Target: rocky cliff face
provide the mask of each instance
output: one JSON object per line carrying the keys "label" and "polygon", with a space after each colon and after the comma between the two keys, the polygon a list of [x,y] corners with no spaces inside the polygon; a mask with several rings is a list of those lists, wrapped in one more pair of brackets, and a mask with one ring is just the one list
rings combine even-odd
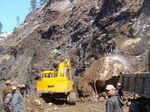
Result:
{"label": "rocky cliff face", "polygon": [[[0,42],[0,80],[2,81],[8,79],[14,80],[14,83],[24,83],[28,81],[34,85],[35,81],[39,79],[41,71],[47,69],[53,69],[57,68],[57,64],[64,59],[70,57],[72,66],[72,71],[73,75],[78,76],[82,75],[88,77],[94,72],[85,72],[91,67],[96,68],[106,68],[106,66],[109,62],[102,58],[107,56],[109,57],[116,56],[115,61],[111,62],[111,66],[108,66],[110,68],[112,67],[111,72],[107,68],[108,71],[103,79],[101,79],[104,72],[98,72],[95,77],[90,77],[90,80],[85,80],[86,84],[90,83],[91,80],[103,80],[107,77],[109,80],[112,76],[112,72],[116,73],[118,77],[118,73],[124,71],[132,72],[139,71],[146,71],[146,65],[145,67],[146,57],[147,51],[149,50],[150,22],[149,16],[150,4],[149,0],[60,0],[53,0],[44,6],[43,6],[32,12],[27,16],[25,21],[9,36],[7,40]],[[93,66],[96,60],[99,66]],[[119,69],[112,69],[116,62],[115,68],[119,66]],[[119,72],[113,72],[118,70]],[[90,75],[85,75],[88,73]],[[80,86],[82,87],[82,83]]]}

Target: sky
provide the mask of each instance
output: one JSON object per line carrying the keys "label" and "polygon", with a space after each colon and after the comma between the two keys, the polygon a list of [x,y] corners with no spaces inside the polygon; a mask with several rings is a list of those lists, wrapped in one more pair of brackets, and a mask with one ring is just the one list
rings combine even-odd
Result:
{"label": "sky", "polygon": [[25,19],[25,18],[29,12],[31,12],[30,0],[0,0],[0,21],[3,25],[2,33],[3,32],[12,32],[15,26],[16,27],[18,26],[17,21],[17,16],[19,16],[19,24],[21,24]]}

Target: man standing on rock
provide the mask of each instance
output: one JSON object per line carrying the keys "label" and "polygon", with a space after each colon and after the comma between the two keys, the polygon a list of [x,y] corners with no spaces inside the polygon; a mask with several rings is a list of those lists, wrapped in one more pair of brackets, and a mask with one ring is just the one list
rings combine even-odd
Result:
{"label": "man standing on rock", "polygon": [[26,95],[29,95],[31,91],[31,88],[28,80],[25,85],[25,89]]}
{"label": "man standing on rock", "polygon": [[121,103],[121,101],[120,97],[119,97],[115,87],[112,85],[110,84],[106,86],[107,96],[108,94],[108,99],[106,103],[106,112],[123,112],[122,106],[124,105]]}
{"label": "man standing on rock", "polygon": [[25,85],[23,83],[21,86],[20,84],[20,89],[19,90],[22,96],[25,97]]}
{"label": "man standing on rock", "polygon": [[11,102],[12,112],[25,112],[25,102],[24,98],[20,92],[20,90],[17,90],[16,87],[12,87],[12,92],[13,96]]}
{"label": "man standing on rock", "polygon": [[4,101],[6,96],[11,90],[11,82],[12,81],[8,80],[5,82],[6,86],[3,90],[2,93],[2,97],[4,103]]}
{"label": "man standing on rock", "polygon": [[8,80],[5,82],[6,86],[3,90],[2,92],[2,96],[4,111],[6,112],[10,112],[10,101],[12,96],[11,93],[11,82],[12,81]]}
{"label": "man standing on rock", "polygon": [[12,95],[12,91],[8,91],[8,92],[4,99],[3,103],[5,112],[11,112],[11,103]]}
{"label": "man standing on rock", "polygon": [[117,90],[118,94],[123,101],[123,93],[122,88],[122,84],[118,82],[117,85]]}

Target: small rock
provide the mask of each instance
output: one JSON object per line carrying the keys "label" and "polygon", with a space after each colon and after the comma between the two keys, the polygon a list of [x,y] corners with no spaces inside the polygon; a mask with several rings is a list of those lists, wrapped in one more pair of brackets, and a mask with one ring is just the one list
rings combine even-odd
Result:
{"label": "small rock", "polygon": [[54,106],[54,110],[57,110],[59,108],[55,107]]}
{"label": "small rock", "polygon": [[100,101],[105,101],[105,98],[104,97],[100,97],[99,100]]}
{"label": "small rock", "polygon": [[51,107],[52,103],[51,102],[47,104],[49,104]]}
{"label": "small rock", "polygon": [[40,100],[35,100],[35,104],[40,106],[41,104]]}

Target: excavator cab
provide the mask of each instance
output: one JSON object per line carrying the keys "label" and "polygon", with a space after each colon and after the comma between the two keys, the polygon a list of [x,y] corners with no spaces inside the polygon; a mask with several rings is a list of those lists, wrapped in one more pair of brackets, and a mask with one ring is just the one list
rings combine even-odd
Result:
{"label": "excavator cab", "polygon": [[70,100],[70,94],[71,96],[75,96],[76,95],[72,95],[73,90],[74,91],[72,78],[71,71],[70,59],[66,59],[66,60],[60,63],[59,66],[58,71],[48,70],[42,72],[41,75],[41,80],[36,82],[37,91],[41,93],[45,93],[56,94],[54,95],[59,94],[61,94],[61,97],[63,93],[67,98],[68,99]]}

